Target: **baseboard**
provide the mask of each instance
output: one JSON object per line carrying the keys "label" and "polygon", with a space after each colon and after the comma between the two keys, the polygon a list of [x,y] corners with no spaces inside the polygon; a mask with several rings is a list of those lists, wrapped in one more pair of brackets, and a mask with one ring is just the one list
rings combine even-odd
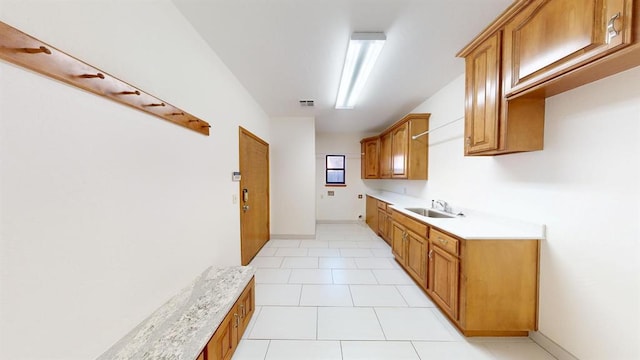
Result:
{"label": "baseboard", "polygon": [[363,221],[357,220],[316,220],[316,224],[358,224],[363,223]]}
{"label": "baseboard", "polygon": [[316,238],[316,234],[303,234],[305,235],[297,234],[270,234],[270,239],[290,239],[303,240],[307,240],[311,239],[312,240]]}
{"label": "baseboard", "polygon": [[536,343],[559,360],[579,360],[578,358],[540,332],[538,331],[529,331],[529,337]]}

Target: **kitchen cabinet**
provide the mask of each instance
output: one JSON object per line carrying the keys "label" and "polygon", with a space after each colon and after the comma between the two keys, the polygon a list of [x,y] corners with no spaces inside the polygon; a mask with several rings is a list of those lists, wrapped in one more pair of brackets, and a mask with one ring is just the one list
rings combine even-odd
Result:
{"label": "kitchen cabinet", "polygon": [[392,244],[392,253],[398,263],[404,267],[406,266],[406,231],[403,225],[397,222],[392,220],[391,238]]}
{"label": "kitchen cabinet", "polygon": [[366,212],[365,216],[366,220],[366,223],[374,233],[378,233],[379,226],[378,225],[378,200],[375,198],[368,195],[366,197]]}
{"label": "kitchen cabinet", "polygon": [[377,201],[378,211],[378,229],[377,234],[384,239],[387,243],[391,244],[391,239],[390,235],[391,229],[391,218],[389,204],[383,201],[379,200]]}
{"label": "kitchen cabinet", "polygon": [[510,97],[525,89],[598,58],[614,52],[631,44],[631,26],[633,22],[633,0],[534,0],[507,22],[504,28],[505,70],[505,96]]}
{"label": "kitchen cabinet", "polygon": [[436,228],[431,228],[429,239],[430,245],[428,258],[429,268],[428,294],[433,300],[466,336],[526,336],[529,331],[537,329],[538,272],[539,252],[539,240],[471,240],[458,238]]}
{"label": "kitchen cabinet", "polygon": [[388,179],[392,177],[392,150],[391,146],[392,142],[391,132],[384,133],[380,137],[379,166],[379,174],[381,179]]}
{"label": "kitchen cabinet", "polygon": [[252,277],[252,279],[233,306],[211,338],[201,355],[208,360],[229,360],[233,356],[238,344],[244,333],[255,310],[255,281]]}
{"label": "kitchen cabinet", "polygon": [[416,139],[411,138],[428,130],[428,121],[430,114],[409,114],[393,126],[389,131],[391,134],[391,154],[392,172],[391,177],[395,179],[424,180],[428,179],[428,135],[424,135]]}
{"label": "kitchen cabinet", "polygon": [[544,108],[544,99],[518,99],[508,102],[502,97],[501,78],[501,32],[498,32],[486,40],[465,57],[466,69],[465,88],[465,155],[494,155],[526,151],[541,150],[543,146]]}
{"label": "kitchen cabinet", "polygon": [[429,262],[429,283],[428,290],[432,298],[439,306],[439,307],[453,319],[458,319],[458,303],[459,299],[458,295],[459,279],[459,260],[457,256],[457,251],[452,251],[451,245],[455,240],[443,234],[436,230],[432,230],[430,241],[430,248],[428,256]]}
{"label": "kitchen cabinet", "polygon": [[379,178],[378,165],[379,167],[379,159],[378,155],[379,149],[379,141],[380,141],[378,137],[374,137],[372,138],[366,138],[361,141],[361,178],[366,179],[375,179]]}
{"label": "kitchen cabinet", "polygon": [[406,178],[408,173],[407,168],[408,164],[409,144],[409,123],[404,122],[391,131],[391,135],[392,151],[391,155],[392,161],[392,178]]}
{"label": "kitchen cabinet", "polygon": [[528,331],[537,330],[539,247],[539,240],[517,239],[463,239],[415,217],[390,208],[390,204],[383,202],[390,211],[391,224],[389,228],[392,252],[397,262],[415,281],[465,336],[526,336]]}
{"label": "kitchen cabinet", "polygon": [[428,245],[427,240],[428,226],[396,211],[392,210],[392,232],[391,237],[393,254],[398,262],[417,283],[426,288],[427,257],[426,257]]}
{"label": "kitchen cabinet", "polygon": [[[387,129],[377,137],[361,139],[362,159],[361,177],[369,179],[380,178],[419,180],[426,180],[428,176],[428,134],[413,140],[413,136],[420,134],[427,130],[430,114],[420,113],[407,115]],[[366,158],[369,153],[373,154],[374,145],[368,145],[371,149],[367,150],[366,144],[372,144],[376,140],[375,153],[378,164],[375,170],[376,175],[374,178],[373,164],[368,163],[374,157]]]}
{"label": "kitchen cabinet", "polygon": [[640,0],[517,0],[456,56],[465,57],[465,132],[464,151],[466,156],[481,155],[497,155],[543,149],[545,99],[549,97],[630,68],[640,65]]}

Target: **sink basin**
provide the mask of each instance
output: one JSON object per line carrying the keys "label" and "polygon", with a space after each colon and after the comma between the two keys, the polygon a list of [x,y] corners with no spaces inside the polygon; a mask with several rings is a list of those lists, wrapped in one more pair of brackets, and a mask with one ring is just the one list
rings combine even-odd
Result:
{"label": "sink basin", "polygon": [[451,214],[448,214],[430,209],[424,208],[404,208],[407,210],[423,216],[434,218],[454,218],[455,216]]}

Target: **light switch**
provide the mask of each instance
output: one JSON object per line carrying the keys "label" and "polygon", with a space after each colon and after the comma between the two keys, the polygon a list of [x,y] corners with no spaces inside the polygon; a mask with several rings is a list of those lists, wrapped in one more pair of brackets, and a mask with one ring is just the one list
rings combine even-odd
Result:
{"label": "light switch", "polygon": [[334,196],[335,194],[335,192],[333,191],[328,191],[327,194],[329,196]]}
{"label": "light switch", "polygon": [[233,204],[237,204],[238,202],[238,196],[237,194],[233,194],[232,197],[232,202]]}

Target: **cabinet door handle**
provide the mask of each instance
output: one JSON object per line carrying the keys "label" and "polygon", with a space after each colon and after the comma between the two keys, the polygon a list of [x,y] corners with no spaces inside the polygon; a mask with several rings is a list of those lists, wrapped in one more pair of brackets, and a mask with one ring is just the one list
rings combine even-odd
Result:
{"label": "cabinet door handle", "polygon": [[428,254],[428,258],[431,259],[432,259],[432,257],[433,249],[431,249]]}
{"label": "cabinet door handle", "polygon": [[238,328],[239,326],[239,322],[240,318],[238,314],[236,313],[234,313],[235,323],[235,328]]}
{"label": "cabinet door handle", "polygon": [[242,305],[239,305],[240,313],[240,317],[243,318],[245,317],[245,309],[244,305],[240,304]]}
{"label": "cabinet door handle", "polygon": [[622,13],[618,12],[609,19],[607,26],[607,44],[609,44],[613,38],[619,35],[621,30],[617,30],[615,26],[615,22],[620,18],[621,14]]}

